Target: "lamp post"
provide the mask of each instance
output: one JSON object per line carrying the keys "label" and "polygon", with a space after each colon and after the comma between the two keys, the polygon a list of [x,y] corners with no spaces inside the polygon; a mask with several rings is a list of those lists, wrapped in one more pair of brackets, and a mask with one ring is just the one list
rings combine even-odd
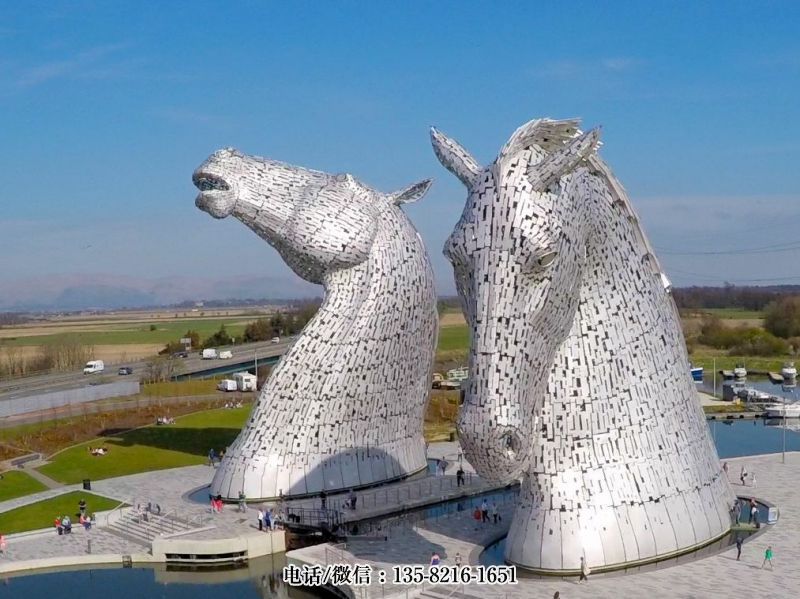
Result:
{"label": "lamp post", "polygon": [[786,398],[786,388],[782,386],[783,396],[783,420],[782,443],[782,464],[785,464],[786,442],[787,413]]}
{"label": "lamp post", "polygon": [[712,368],[713,372],[713,394],[716,400],[716,374],[717,376],[716,367],[716,360],[717,359],[713,358],[713,364]]}

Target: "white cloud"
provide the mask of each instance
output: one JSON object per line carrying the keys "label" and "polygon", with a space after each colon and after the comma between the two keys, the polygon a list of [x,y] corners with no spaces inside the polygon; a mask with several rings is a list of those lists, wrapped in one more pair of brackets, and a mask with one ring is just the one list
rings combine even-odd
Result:
{"label": "white cloud", "polygon": [[16,85],[20,88],[30,88],[55,79],[72,78],[112,78],[122,71],[121,65],[108,64],[106,58],[129,46],[123,42],[92,47],[65,58],[41,63],[22,70],[16,78]]}

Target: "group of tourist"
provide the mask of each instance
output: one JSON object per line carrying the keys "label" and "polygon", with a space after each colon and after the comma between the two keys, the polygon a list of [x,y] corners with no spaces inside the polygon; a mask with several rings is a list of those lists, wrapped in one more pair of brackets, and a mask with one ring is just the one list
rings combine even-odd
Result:
{"label": "group of tourist", "polygon": [[243,405],[241,401],[238,401],[234,402],[227,402],[224,406],[225,409],[232,409],[241,408]]}
{"label": "group of tourist", "polygon": [[277,524],[275,515],[272,508],[268,508],[266,512],[261,508],[258,509],[257,520],[259,531],[271,531],[275,529]]}
{"label": "group of tourist", "polygon": [[170,425],[175,424],[175,419],[171,417],[167,416],[159,416],[156,421],[156,425]]}
{"label": "group of tourist", "polygon": [[212,512],[217,513],[222,513],[223,509],[223,501],[221,495],[214,496],[209,494],[211,509]]}
{"label": "group of tourist", "polygon": [[213,466],[221,462],[225,454],[224,450],[221,450],[218,455],[214,448],[211,448],[208,454],[209,466]]}
{"label": "group of tourist", "polygon": [[498,524],[502,519],[498,511],[497,504],[493,500],[491,507],[485,498],[480,506],[476,507],[473,513],[473,518],[477,521],[484,523],[491,522]]}
{"label": "group of tourist", "polygon": [[730,510],[734,524],[739,524],[742,520],[743,513],[748,514],[748,518],[747,523],[755,525],[757,529],[760,528],[759,513],[759,508],[755,498],[750,498],[750,501],[737,498],[734,502]]}
{"label": "group of tourist", "polygon": [[[739,479],[742,486],[748,486],[747,482],[749,477],[749,486],[756,488],[757,482],[755,473],[748,473],[745,465],[742,465],[740,472]],[[723,470],[727,478],[729,471],[729,467],[727,462],[723,462]]]}

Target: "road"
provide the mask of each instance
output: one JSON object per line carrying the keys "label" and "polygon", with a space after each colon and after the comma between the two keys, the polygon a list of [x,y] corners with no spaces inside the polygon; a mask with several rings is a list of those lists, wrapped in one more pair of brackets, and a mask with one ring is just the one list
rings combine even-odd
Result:
{"label": "road", "polygon": [[[145,372],[146,360],[125,364],[133,368],[133,375],[121,376],[117,374],[118,365],[108,368],[101,374],[85,375],[81,372],[59,373],[36,375],[0,381],[0,401],[10,399],[48,392],[82,387],[93,383],[122,381],[140,377]],[[203,360],[198,352],[191,352],[189,358],[183,359],[178,358],[182,365],[181,374],[191,374],[219,368],[228,364],[237,364],[246,361],[252,362],[256,354],[259,360],[267,360],[284,354],[296,338],[288,337],[278,343],[262,342],[244,344],[222,348],[232,350],[233,358],[224,360]]]}

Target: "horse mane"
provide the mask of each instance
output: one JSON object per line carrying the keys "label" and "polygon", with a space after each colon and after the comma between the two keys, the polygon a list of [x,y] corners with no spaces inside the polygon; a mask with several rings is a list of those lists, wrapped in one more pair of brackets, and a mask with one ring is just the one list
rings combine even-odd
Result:
{"label": "horse mane", "polygon": [[649,263],[655,275],[664,276],[664,271],[642,227],[641,222],[632,204],[626,191],[607,164],[598,154],[594,153],[586,161],[591,173],[601,179],[610,193],[612,200],[612,204],[619,206],[632,225],[636,236],[645,249],[645,253],[641,258]]}
{"label": "horse mane", "polygon": [[[498,155],[498,159],[509,157],[532,146],[536,146],[546,154],[562,148],[584,132],[580,130],[581,119],[577,118],[558,120],[544,118],[532,120],[518,128],[504,145]],[[634,228],[634,232],[645,250],[642,260],[649,263],[655,275],[664,276],[664,271],[649,241],[642,228],[640,220],[624,188],[606,163],[596,152],[581,164],[588,167],[591,173],[601,179],[611,195],[612,203],[620,207]]]}

